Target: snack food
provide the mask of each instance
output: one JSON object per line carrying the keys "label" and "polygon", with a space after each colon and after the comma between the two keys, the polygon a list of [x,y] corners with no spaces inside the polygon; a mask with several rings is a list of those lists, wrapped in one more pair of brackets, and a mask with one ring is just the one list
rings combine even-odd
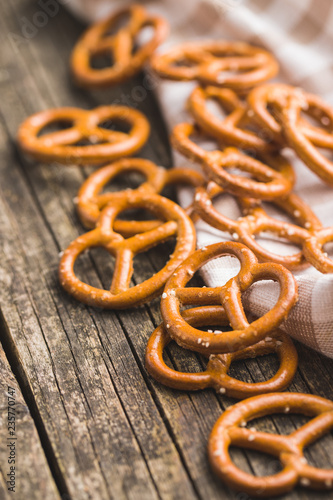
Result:
{"label": "snack food", "polygon": [[[214,471],[225,483],[234,488],[250,495],[261,497],[270,497],[291,491],[297,483],[305,487],[328,490],[333,488],[333,469],[319,469],[308,464],[303,453],[304,448],[318,439],[333,428],[333,402],[317,396],[298,393],[271,393],[271,394],[256,396],[238,403],[228,408],[216,422],[210,435],[208,447],[209,460]],[[257,450],[278,458],[283,467],[282,471],[266,477],[256,477],[239,469],[232,461],[228,451],[231,445]],[[253,419],[276,413],[300,413],[314,418],[295,431],[288,435],[276,435],[240,427]]]}
{"label": "snack food", "polygon": [[[172,184],[184,184],[196,187],[204,184],[204,177],[199,173],[191,169],[183,168],[172,169],[168,170],[148,160],[140,158],[124,158],[99,169],[91,174],[82,185],[79,191],[77,199],[77,212],[82,223],[89,228],[95,227],[97,221],[100,215],[101,211],[112,199],[114,192],[106,192],[102,193],[102,191],[117,175],[126,173],[127,174],[134,172],[140,174],[144,177],[145,181],[138,188],[137,190],[155,193],[160,193],[165,186]],[[151,229],[159,223],[156,221],[133,221],[133,225],[130,221],[115,220],[115,231],[125,235],[134,234]]]}
{"label": "snack food", "polygon": [[[212,387],[219,393],[240,399],[255,395],[282,390],[289,386],[295,374],[297,367],[297,352],[289,336],[281,331],[275,331],[258,343],[235,352],[221,355],[210,355],[205,371],[193,373],[182,373],[167,366],[163,359],[163,351],[171,340],[168,331],[168,325],[162,324],[151,334],[146,350],[145,364],[148,371],[156,380],[172,388],[186,390],[197,390]],[[271,379],[264,382],[247,383],[231,377],[227,374],[232,361],[260,356],[274,352],[279,356],[280,365],[279,369]],[[204,306],[199,308],[187,309],[181,313],[185,321],[193,326],[229,326],[229,319],[222,306]]]}
{"label": "snack food", "polygon": [[[229,147],[222,150],[207,151],[189,138],[198,132],[193,124],[187,123],[182,123],[175,126],[172,132],[171,141],[174,147],[180,152],[193,161],[199,162],[208,177],[222,187],[226,189],[231,193],[236,195],[264,199],[272,199],[286,195],[292,188],[295,180],[293,170],[290,164],[286,161],[282,155],[262,155],[262,162],[246,154],[235,148]],[[237,168],[250,174],[254,179],[233,173],[229,173],[227,170]]]}
{"label": "snack food", "polygon": [[[253,151],[270,152],[277,148],[276,144],[272,143],[273,134],[265,128],[261,128],[255,124],[254,119],[249,117],[247,106],[240,99],[235,92],[227,88],[220,88],[212,86],[202,87],[199,86],[192,91],[187,103],[187,107],[197,124],[207,133],[227,145],[236,146],[240,148]],[[208,108],[208,101],[213,99],[227,115],[223,119],[217,116]],[[246,128],[249,124],[252,128]]]}
{"label": "snack food", "polygon": [[[132,77],[141,70],[156,48],[166,37],[168,33],[168,24],[162,17],[149,14],[144,7],[138,4],[134,4],[117,11],[107,18],[91,26],[80,38],[73,50],[71,58],[71,68],[77,83],[81,86],[89,88],[102,87],[118,84]],[[100,55],[111,55],[111,65],[99,69],[94,67],[92,62],[93,58]],[[138,41],[140,33],[146,27],[152,27],[154,32],[152,38],[141,45]],[[120,28],[113,33],[108,33],[120,24]],[[125,21],[125,26],[121,25],[121,21]]]}
{"label": "snack food", "polygon": [[201,84],[228,87],[234,90],[242,92],[246,91],[254,86],[275,76],[278,70],[278,64],[270,53],[260,48],[242,42],[218,40],[216,41],[198,41],[188,42],[172,48],[163,54],[155,54],[151,61],[152,67],[161,77],[174,80],[198,80]]}
{"label": "snack food", "polygon": [[[69,294],[86,304],[111,309],[122,309],[140,305],[160,294],[162,288],[168,278],[183,260],[195,250],[195,231],[191,220],[179,206],[170,200],[159,195],[151,193],[137,191],[129,192],[125,191],[113,195],[112,204],[105,207],[102,212],[96,228],[74,240],[64,252],[59,265],[59,278],[61,284]],[[93,247],[102,247],[115,257],[115,266],[111,284],[110,291],[94,287],[82,282],[76,275],[74,271],[74,266],[77,259],[82,252]],[[178,239],[173,253],[166,265],[153,276],[136,286],[130,287],[130,282],[133,272],[133,259],[135,255],[148,249],[173,237]],[[165,223],[149,231],[124,239],[120,234],[115,232],[113,227],[115,219],[121,212],[135,208],[142,208],[148,210]]]}
{"label": "snack food", "polygon": [[[309,168],[328,184],[333,185],[333,163],[317,148],[324,148],[333,151],[333,108],[316,96],[305,92],[301,89],[281,84],[271,84],[256,88],[248,95],[248,103],[255,117],[274,134],[275,140],[281,143],[281,137],[290,146]],[[319,126],[314,126],[303,117],[304,112],[317,122]],[[272,111],[271,115],[268,108]]]}
{"label": "snack food", "polygon": [[[124,156],[132,155],[142,147],[148,138],[150,130],[149,123],[141,112],[127,107],[110,105],[98,107],[89,111],[78,108],[56,108],[42,111],[31,116],[22,123],[18,132],[18,139],[19,145],[24,152],[41,161],[54,161],[64,164],[100,164]],[[69,125],[66,129],[40,135],[41,131],[48,126],[63,123]],[[118,123],[131,127],[128,133],[112,130],[112,126]],[[89,141],[89,145],[81,145],[80,141]],[[106,121],[108,128],[102,126]]]}
{"label": "snack food", "polygon": [[[161,299],[161,312],[164,324],[169,326],[168,330],[170,337],[183,347],[206,354],[219,354],[233,352],[254,344],[263,339],[267,333],[276,329],[281,323],[297,300],[297,285],[292,273],[282,266],[274,263],[259,264],[254,254],[243,244],[231,242],[222,242],[208,246],[196,251],[185,260],[167,282]],[[261,280],[271,280],[278,281],[280,288],[279,298],[271,310],[259,319],[249,323],[245,314],[241,300],[241,293],[248,289],[253,283]],[[194,273],[210,260],[227,255],[235,256],[239,261],[241,267],[239,273],[225,284],[218,287],[186,287]],[[195,328],[185,321],[181,313],[181,305],[222,305],[234,330],[217,333],[207,332]]]}

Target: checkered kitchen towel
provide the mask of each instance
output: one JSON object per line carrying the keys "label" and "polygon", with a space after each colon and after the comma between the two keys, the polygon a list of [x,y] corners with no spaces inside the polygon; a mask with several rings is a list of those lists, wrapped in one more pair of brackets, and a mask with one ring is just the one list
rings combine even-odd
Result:
{"label": "checkered kitchen towel", "polygon": [[[160,50],[184,40],[219,38],[245,41],[268,48],[280,62],[281,70],[277,80],[302,87],[307,91],[317,93],[333,105],[333,2],[329,0],[169,0],[160,1],[148,0],[144,3],[150,11],[159,13],[169,19],[171,26],[171,36]],[[323,275],[311,267],[295,274],[299,287],[299,301],[282,326],[294,338],[333,358],[333,275]],[[309,204],[325,226],[333,225],[333,190],[325,185],[300,162],[293,159],[297,175],[296,191]],[[161,80],[158,90],[167,122],[171,126],[189,118],[184,109],[184,103],[193,87],[192,83],[165,82]],[[261,315],[270,309],[278,297],[278,284],[269,281],[253,285],[244,298],[246,305],[254,314]],[[89,21],[96,20],[125,4],[120,0],[66,0],[66,4],[82,17]],[[211,286],[219,285],[236,273],[235,259],[223,259],[223,267],[218,259],[210,263],[203,270],[204,279]],[[211,228],[203,222],[198,222],[198,247],[231,238],[229,236]],[[224,212],[234,217],[238,215],[235,203],[230,199],[221,201]],[[268,238],[264,244],[275,250],[289,252],[291,248]],[[176,154],[175,159],[176,166],[189,163]],[[182,191],[180,199],[186,206],[186,192]]]}

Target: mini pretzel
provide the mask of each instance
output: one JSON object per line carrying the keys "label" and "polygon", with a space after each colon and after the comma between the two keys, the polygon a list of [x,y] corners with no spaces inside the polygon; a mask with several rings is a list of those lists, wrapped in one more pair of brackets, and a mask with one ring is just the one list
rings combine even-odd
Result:
{"label": "mini pretzel", "polygon": [[[161,303],[161,311],[164,324],[169,324],[168,334],[181,346],[205,354],[219,354],[237,351],[251,345],[255,344],[264,338],[268,332],[275,330],[281,323],[297,300],[297,286],[294,277],[287,269],[280,265],[272,263],[266,264],[259,264],[254,254],[245,246],[239,243],[229,242],[221,242],[198,250],[182,263],[166,284]],[[253,283],[264,279],[278,281],[280,288],[280,294],[277,302],[270,311],[260,318],[249,324],[244,311],[241,300],[241,293],[248,289]],[[211,260],[225,255],[231,255],[237,257],[241,266],[239,273],[224,285],[219,287],[185,288],[194,273]],[[181,305],[191,305],[223,305],[231,325],[234,331],[216,333],[206,332],[192,327],[182,316],[180,310]]]}
{"label": "mini pretzel", "polygon": [[[227,144],[249,150],[268,152],[277,148],[262,137],[264,131],[257,127],[258,130],[257,134],[245,128],[249,123],[253,124],[253,120],[249,119],[246,107],[238,97],[232,90],[210,86],[204,88],[200,87],[195,88],[191,94],[188,101],[188,109],[199,126],[208,134]],[[209,111],[207,104],[208,99],[214,99],[225,112],[230,113],[223,119],[219,118]]]}
{"label": "mini pretzel", "polygon": [[[208,448],[209,459],[214,471],[226,484],[238,490],[257,497],[269,497],[282,494],[292,490],[298,483],[302,486],[312,488],[328,490],[333,488],[333,469],[319,469],[308,464],[303,453],[304,448],[317,440],[333,428],[333,402],[317,396],[298,393],[271,393],[271,394],[256,396],[238,403],[228,408],[216,422],[210,436]],[[229,446],[238,446],[256,450],[277,457],[283,466],[283,470],[271,476],[257,477],[241,470],[232,462],[229,452]],[[277,413],[290,413],[288,412],[301,414],[313,417],[310,421],[289,435],[281,435],[271,434],[241,427],[249,421],[256,418]]]}
{"label": "mini pretzel", "polygon": [[[234,148],[229,147],[223,150],[208,151],[202,148],[191,140],[190,136],[195,134],[196,130],[194,126],[188,123],[183,123],[175,126],[172,133],[171,140],[174,147],[180,152],[190,159],[199,162],[208,177],[222,187],[226,189],[231,193],[240,196],[264,199],[271,199],[286,195],[291,190],[295,180],[293,170],[291,166],[282,156],[277,154],[273,156],[263,155],[262,157],[265,163],[251,157]],[[231,168],[236,168],[249,173],[255,178],[253,179],[227,172]]]}
{"label": "mini pretzel", "polygon": [[[221,187],[218,191],[215,186],[212,193],[201,187],[197,188],[194,200],[194,210],[205,222],[222,231],[227,231],[236,240],[241,242],[249,247],[261,261],[280,263],[290,269],[299,269],[307,265],[307,260],[322,272],[327,272],[322,264],[322,258],[329,266],[333,264],[323,253],[321,244],[320,249],[310,250],[305,254],[304,247],[308,248],[312,245],[319,245],[319,238],[311,235],[319,235],[322,228],[322,224],[309,207],[303,200],[293,193],[271,202],[277,205],[293,218],[299,225],[285,222],[269,216],[258,201],[242,198],[235,198],[243,213],[243,217],[233,220],[218,211],[212,204],[212,198],[224,191]],[[262,232],[269,232],[300,246],[302,250],[296,254],[288,255],[281,255],[274,253],[263,247],[254,239],[254,235]]]}
{"label": "mini pretzel", "polygon": [[[141,148],[147,140],[150,130],[149,123],[142,113],[131,108],[119,106],[102,106],[89,111],[77,108],[57,108],[39,112],[31,116],[22,123],[18,132],[18,141],[21,148],[24,152],[41,161],[55,161],[65,164],[96,164],[132,154]],[[132,127],[128,133],[119,132],[111,129],[103,128],[99,125],[106,121],[115,122],[121,122]],[[69,128],[39,136],[42,129],[47,125],[65,123],[70,124]],[[82,140],[89,141],[89,145],[83,146],[78,144]]]}
{"label": "mini pretzel", "polygon": [[320,99],[318,96],[304,92],[302,89],[279,83],[280,84],[265,84],[255,88],[251,91],[247,97],[247,102],[249,106],[248,113],[266,129],[270,131],[276,143],[280,145],[282,140],[281,113],[281,107],[287,106],[287,100],[288,96],[293,96],[297,98],[301,106],[302,110],[320,123],[321,127],[316,127],[299,116],[297,119],[297,128],[303,135],[315,145],[319,147],[333,147],[333,108]]}
{"label": "mini pretzel", "polygon": [[[122,9],[104,20],[95,24],[84,33],[74,48],[71,58],[71,68],[76,80],[81,86],[90,88],[103,87],[120,83],[130,78],[140,71],[158,46],[166,37],[168,33],[168,24],[163,18],[151,15],[141,5],[133,5]],[[92,66],[92,59],[94,56],[111,54],[113,65],[98,70]],[[138,36],[145,27],[152,27],[154,31],[153,37],[135,50]],[[126,16],[129,18],[125,26],[120,28],[115,34],[109,35],[108,32],[113,28]]]}
{"label": "mini pretzel", "polygon": [[[92,173],[82,185],[78,193],[77,206],[78,215],[82,223],[89,228],[95,227],[97,221],[103,208],[112,200],[114,192],[101,193],[104,187],[118,175],[122,173],[126,173],[137,172],[145,177],[145,182],[139,186],[138,190],[156,193],[160,193],[166,185],[173,184],[188,184],[194,187],[203,185],[204,179],[201,174],[191,169],[181,168],[167,170],[146,159],[136,158],[124,158],[103,167]],[[144,232],[155,227],[160,224],[160,221],[127,221],[115,220],[115,231],[119,232],[123,235],[133,235],[138,232]]]}
{"label": "mini pretzel", "polygon": [[[303,108],[303,102],[291,95],[287,100],[287,105],[280,109],[283,134],[289,145],[293,148],[296,153],[312,171],[318,175],[322,180],[331,185],[333,185],[333,162],[324,156],[306,136],[299,127],[298,124],[300,115]],[[333,148],[333,136],[331,135],[329,144],[323,146],[331,151]]]}
{"label": "mini pretzel", "polygon": [[[137,306],[146,302],[159,294],[167,279],[177,267],[195,248],[195,231],[191,220],[181,208],[173,202],[156,194],[145,192],[135,191],[129,192],[126,191],[113,195],[112,204],[107,206],[102,212],[96,228],[73,241],[64,253],[60,261],[59,272],[60,282],[67,292],[79,300],[89,305],[112,309],[117,308],[122,309]],[[94,287],[80,281],[74,271],[74,265],[79,255],[84,251],[93,247],[102,247],[115,257],[115,266],[110,291]],[[130,282],[133,272],[133,259],[135,255],[161,243],[175,236],[177,240],[174,252],[165,266],[153,276],[140,284],[130,287]],[[143,208],[149,210],[159,219],[166,222],[151,230],[125,239],[113,230],[115,218],[126,209]]]}
{"label": "mini pretzel", "polygon": [[[297,352],[289,336],[281,331],[277,331],[258,343],[239,351],[221,355],[211,355],[205,371],[197,373],[181,373],[167,366],[163,359],[163,351],[171,340],[166,325],[161,324],[153,333],[148,342],[145,359],[148,372],[158,381],[172,388],[184,390],[197,390],[212,387],[219,393],[240,399],[259,394],[283,390],[289,386],[297,369]],[[280,367],[277,373],[269,380],[264,382],[250,383],[242,382],[229,376],[228,371],[232,361],[276,352],[280,361]],[[183,311],[182,316],[191,326],[224,325],[229,325],[229,320],[222,306],[207,306]]]}
{"label": "mini pretzel", "polygon": [[[244,91],[276,75],[278,70],[278,64],[271,54],[260,48],[241,42],[233,42],[221,41],[204,41],[185,43],[170,50],[163,54],[155,54],[151,61],[152,67],[161,77],[174,80],[197,80],[205,85],[213,85],[227,87],[239,91]],[[227,74],[234,71],[236,74]]]}

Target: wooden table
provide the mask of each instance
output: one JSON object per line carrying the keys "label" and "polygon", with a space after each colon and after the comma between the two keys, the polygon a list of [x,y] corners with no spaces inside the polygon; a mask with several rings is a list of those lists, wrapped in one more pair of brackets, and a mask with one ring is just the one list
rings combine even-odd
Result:
{"label": "wooden table", "polygon": [[[158,300],[147,306],[132,310],[110,312],[87,307],[70,298],[60,287],[57,278],[58,254],[83,230],[75,213],[73,199],[89,169],[38,164],[23,157],[17,147],[15,138],[18,126],[31,113],[54,106],[79,106],[90,108],[103,103],[129,104],[146,113],[153,126],[149,143],[141,155],[167,167],[171,163],[166,131],[153,93],[146,89],[142,76],[114,90],[91,92],[78,89],[72,84],[68,69],[70,51],[84,27],[53,1],[12,0],[0,2],[1,59],[0,80],[1,91],[0,152],[1,309],[0,400],[1,404],[0,499],[86,500],[115,499],[147,500],[158,499],[249,499],[246,494],[232,492],[213,476],[208,465],[206,453],[207,438],[214,423],[224,409],[235,402],[208,390],[197,393],[187,393],[168,389],[153,381],[144,368],[144,353],[147,339],[160,320]],[[313,393],[333,399],[332,361],[298,344],[299,369],[290,390]],[[7,427],[8,385],[15,390],[16,412],[15,449],[16,465],[15,494],[6,488],[10,436]],[[272,375],[277,367],[277,361],[272,355],[260,359],[237,363],[230,372],[247,381],[262,380]],[[113,263],[97,252],[83,257],[79,272],[96,285],[107,282]],[[274,458],[235,449],[234,459],[243,468],[261,475],[277,471],[278,465]],[[170,250],[168,244],[163,251],[154,250],[137,259],[135,281],[142,280],[161,266]],[[312,464],[333,468],[332,436],[327,436],[308,450],[307,457]],[[282,417],[262,419],[256,428],[279,433],[289,433],[306,419],[286,414]],[[177,368],[199,370],[201,365],[196,356],[186,356],[178,349],[169,349],[169,361]],[[298,489],[282,498],[287,500],[333,498],[332,494]]]}

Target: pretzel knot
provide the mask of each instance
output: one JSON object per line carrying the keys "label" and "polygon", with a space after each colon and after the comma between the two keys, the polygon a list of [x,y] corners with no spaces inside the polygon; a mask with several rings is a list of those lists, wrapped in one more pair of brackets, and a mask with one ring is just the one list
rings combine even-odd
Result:
{"label": "pretzel knot", "polygon": [[[249,118],[247,107],[243,103],[231,89],[220,88],[212,86],[208,86],[204,88],[198,87],[193,90],[188,100],[187,107],[198,125],[208,134],[229,145],[236,146],[244,149],[265,152],[270,152],[276,148],[276,144],[272,144],[273,133],[267,133],[267,128],[263,129],[257,125],[255,134],[251,129],[247,129],[247,125],[256,126],[254,120]],[[208,106],[208,101],[213,99],[223,111],[227,113],[226,117],[222,119],[211,112]]]}
{"label": "pretzel knot", "polygon": [[[130,78],[140,71],[146,62],[151,56],[156,48],[166,37],[168,33],[168,24],[163,18],[151,15],[140,5],[134,5],[120,10],[106,19],[95,24],[86,31],[75,46],[71,58],[71,67],[77,83],[84,87],[92,88],[103,87],[120,83]],[[93,68],[93,58],[102,55],[111,55],[111,65],[100,69]],[[141,44],[137,41],[144,27],[151,27],[154,35],[147,41]],[[114,30],[115,34],[109,34],[110,30]],[[125,25],[121,26],[122,21]]]}
{"label": "pretzel knot", "polygon": [[[149,123],[142,113],[131,108],[119,106],[102,106],[89,111],[77,108],[59,108],[51,109],[34,114],[25,120],[21,125],[18,132],[18,141],[21,148],[24,152],[41,161],[55,161],[65,164],[95,164],[133,154],[143,146],[149,136],[150,128]],[[46,126],[64,124],[69,125],[66,129],[39,135]],[[119,123],[131,129],[126,133],[111,129]],[[81,145],[82,140],[89,143],[86,145]],[[105,128],[104,123],[110,128]]]}
{"label": "pretzel knot", "polygon": [[[195,127],[188,123],[183,123],[175,126],[172,133],[171,140],[174,147],[180,152],[190,159],[199,162],[208,177],[222,187],[227,189],[230,193],[241,196],[264,199],[272,199],[286,195],[292,188],[295,180],[293,170],[290,164],[284,159],[282,155],[265,155],[262,157],[265,163],[251,157],[234,148],[229,147],[223,150],[207,151],[190,139],[190,136],[196,133]],[[229,169],[237,168],[248,173],[254,178],[250,178],[229,172]]]}
{"label": "pretzel knot", "polygon": [[[135,173],[144,177],[145,181],[136,188],[142,192],[160,193],[166,186],[172,184],[185,184],[193,187],[197,187],[204,184],[204,177],[199,173],[191,169],[185,168],[180,168],[167,170],[146,159],[136,158],[124,158],[103,167],[97,170],[90,175],[82,185],[79,191],[77,199],[77,209],[80,220],[86,227],[91,228],[95,226],[102,210],[108,203],[112,202],[114,192],[101,192],[117,175]],[[120,232],[123,236],[132,236],[137,233],[141,233],[158,226],[162,221],[132,221],[116,220],[114,228],[116,232]]]}
{"label": "pretzel knot", "polygon": [[[169,326],[168,333],[180,346],[206,354],[219,354],[237,351],[251,345],[255,344],[264,338],[268,332],[275,330],[281,323],[297,300],[297,284],[292,274],[287,269],[280,265],[272,263],[266,264],[259,264],[254,254],[246,247],[239,243],[227,242],[214,244],[196,251],[187,260],[182,263],[166,284],[161,303],[161,311],[164,324]],[[261,280],[273,280],[278,282],[280,286],[279,298],[273,308],[263,316],[249,324],[241,300],[241,293],[248,289],[252,284]],[[216,287],[185,287],[195,272],[211,260],[230,254],[238,259],[241,267],[239,273],[224,285]],[[216,333],[202,331],[191,326],[182,316],[180,309],[181,305],[222,305],[225,310],[231,326],[235,330]]]}
{"label": "pretzel knot", "polygon": [[[307,464],[303,452],[304,448],[314,442],[333,428],[333,402],[320,397],[307,394],[293,393],[271,393],[271,394],[256,396],[240,402],[233,406],[228,408],[216,422],[211,433],[208,447],[209,459],[214,471],[226,483],[236,489],[257,497],[269,497],[282,494],[291,490],[298,482],[303,486],[322,489],[331,489],[333,485],[333,470],[316,468]],[[231,460],[228,448],[233,445],[253,449],[272,455],[278,458],[283,466],[283,470],[276,474],[264,477],[256,477],[239,469]],[[276,435],[240,427],[252,419],[276,413],[290,413],[288,412],[305,414],[314,418],[297,430],[288,435]]]}
{"label": "pretzel knot", "polygon": [[[71,243],[64,253],[60,262],[59,271],[60,282],[67,292],[79,300],[89,305],[112,309],[117,308],[122,309],[139,305],[146,302],[159,294],[167,279],[177,267],[195,248],[195,232],[192,222],[180,206],[169,200],[156,194],[136,192],[124,192],[113,195],[112,204],[105,207],[98,222],[97,228],[81,236]],[[115,265],[110,290],[100,289],[84,283],[75,275],[74,266],[77,259],[82,252],[93,247],[103,247],[115,258]],[[171,238],[176,238],[177,242],[173,253],[164,267],[153,276],[141,283],[130,288],[130,283],[133,272],[133,257]],[[125,239],[113,229],[116,217],[122,212],[134,208],[140,208],[148,210],[164,223],[147,232]]]}
{"label": "pretzel knot", "polygon": [[205,85],[214,85],[226,87],[243,92],[256,85],[275,76],[278,70],[278,64],[271,54],[260,48],[252,46],[242,42],[214,41],[206,42],[191,42],[175,47],[163,54],[155,54],[151,62],[153,69],[162,77],[174,80],[196,80]]}
{"label": "pretzel knot", "polygon": [[[146,367],[149,372],[156,380],[172,388],[186,390],[197,390],[212,387],[219,393],[240,399],[259,394],[283,390],[291,383],[297,368],[297,352],[289,336],[281,331],[276,331],[264,340],[254,345],[233,353],[228,353],[221,355],[211,355],[205,371],[198,373],[181,373],[167,366],[163,359],[163,351],[171,340],[168,331],[168,325],[161,324],[153,333],[149,339],[146,351]],[[266,354],[276,352],[280,361],[280,367],[277,373],[269,380],[264,382],[248,383],[232,378],[227,374],[232,361]],[[186,322],[194,326],[229,325],[229,320],[222,306],[207,306],[183,311],[182,315]]]}

